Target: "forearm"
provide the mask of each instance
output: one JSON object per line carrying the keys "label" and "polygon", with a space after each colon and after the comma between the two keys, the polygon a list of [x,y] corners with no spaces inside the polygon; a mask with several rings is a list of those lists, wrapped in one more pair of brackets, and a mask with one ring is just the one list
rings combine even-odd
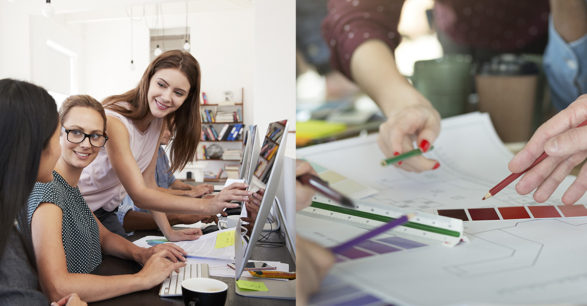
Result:
{"label": "forearm", "polygon": [[550,3],[553,21],[555,28],[562,38],[568,43],[576,40],[587,34],[587,5],[585,0],[551,0]]}
{"label": "forearm", "polygon": [[138,190],[131,195],[137,207],[154,211],[163,211],[171,213],[181,213],[204,214],[208,214],[207,207],[208,199],[203,199],[179,196],[160,191],[156,189],[144,188],[143,190]]}
{"label": "forearm", "polygon": [[158,190],[165,193],[178,196],[185,196],[186,194],[186,189],[174,188],[175,189],[169,188],[167,188],[157,187]]}
{"label": "forearm", "polygon": [[111,255],[120,258],[126,259],[133,260],[140,263],[142,262],[142,255],[145,249],[139,247],[117,234],[111,232],[107,232],[104,236],[102,240],[102,249],[104,254]]}
{"label": "forearm", "polygon": [[401,75],[395,63],[395,59],[389,47],[379,40],[369,40],[362,44],[356,49],[351,58],[351,73],[356,82],[363,90],[367,94],[376,102],[386,115],[393,113],[395,109],[399,108],[409,103],[413,103],[413,100],[396,99],[393,97],[400,96],[399,92],[411,86],[404,76]]}
{"label": "forearm", "polygon": [[61,277],[52,279],[48,281],[44,282],[43,286],[45,293],[51,300],[56,301],[65,296],[73,292],[77,293],[81,299],[88,302],[99,301],[126,294],[137,291],[148,289],[146,284],[138,274],[131,274],[108,276],[103,276],[90,274],[68,273]]}
{"label": "forearm", "polygon": [[184,190],[190,190],[193,186],[189,184],[185,183],[180,180],[176,179],[170,186],[171,189]]}
{"label": "forearm", "polygon": [[167,237],[169,237],[169,235],[173,229],[172,230],[171,225],[168,219],[166,214],[161,212],[152,211],[153,212],[151,212],[153,219],[162,233]]}
{"label": "forearm", "polygon": [[124,229],[128,232],[139,230],[154,230],[159,229],[157,225],[151,214],[146,212],[133,211],[131,210],[126,213],[123,224]]}

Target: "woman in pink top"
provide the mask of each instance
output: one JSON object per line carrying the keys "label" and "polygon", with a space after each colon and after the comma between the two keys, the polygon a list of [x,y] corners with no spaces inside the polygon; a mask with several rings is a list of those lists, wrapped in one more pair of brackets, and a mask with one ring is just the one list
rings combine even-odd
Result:
{"label": "woman in pink top", "polygon": [[155,179],[155,169],[160,136],[165,123],[175,137],[171,147],[171,171],[182,169],[195,155],[201,129],[199,108],[200,82],[201,75],[198,62],[190,53],[173,49],[158,56],[147,68],[137,87],[123,94],[106,98],[103,102],[108,117],[107,130],[109,141],[92,164],[84,169],[79,183],[79,187],[90,208],[104,225],[113,232],[124,235],[124,231],[116,217],[115,212],[127,192],[138,207],[152,210],[153,217],[163,234],[171,241],[197,239],[201,234],[200,229],[173,230],[163,212],[210,215],[220,213],[226,208],[233,208],[239,206],[229,202],[248,200],[248,194],[245,184],[235,183],[213,197],[207,198],[194,198],[172,195],[157,187]]}

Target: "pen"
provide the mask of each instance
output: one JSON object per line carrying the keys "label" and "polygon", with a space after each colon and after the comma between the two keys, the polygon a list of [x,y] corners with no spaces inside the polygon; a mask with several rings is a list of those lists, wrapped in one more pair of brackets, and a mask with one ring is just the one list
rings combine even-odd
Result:
{"label": "pen", "polygon": [[[419,148],[412,150],[394,157],[385,159],[381,161],[381,166],[386,166],[403,160],[412,157],[419,155],[423,153]],[[434,146],[431,146],[427,152],[433,150]]]}
{"label": "pen", "polygon": [[316,176],[311,174],[304,174],[295,178],[303,184],[313,188],[314,189],[329,198],[339,203],[350,207],[354,207],[353,201],[351,199],[337,191],[331,188],[327,182]]}
{"label": "pen", "polygon": [[[513,173],[504,179],[491,189],[489,191],[481,200],[485,200],[493,196],[514,181],[519,177],[538,164],[544,160],[548,156],[544,151],[528,168],[521,172],[517,173]],[[587,125],[587,120],[576,126],[581,127]]]}
{"label": "pen", "polygon": [[256,277],[269,278],[275,278],[292,279],[296,279],[296,273],[294,272],[274,271],[249,271],[250,274]]}
{"label": "pen", "polygon": [[413,216],[409,215],[404,215],[383,225],[367,232],[354,238],[335,246],[331,247],[330,249],[333,253],[337,253],[339,254],[351,247],[361,243],[373,237],[381,234],[393,228],[403,224],[409,221],[409,220]]}

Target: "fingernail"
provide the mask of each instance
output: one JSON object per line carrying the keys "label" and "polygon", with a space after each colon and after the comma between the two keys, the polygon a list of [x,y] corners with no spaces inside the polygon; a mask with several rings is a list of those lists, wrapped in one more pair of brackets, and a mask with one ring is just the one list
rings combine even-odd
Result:
{"label": "fingernail", "polygon": [[553,141],[547,142],[546,147],[545,149],[550,153],[555,153],[557,152],[559,148],[558,145],[558,141],[555,139],[551,140]]}
{"label": "fingernail", "polygon": [[392,154],[395,156],[399,155],[399,151],[398,153],[397,151]]}
{"label": "fingernail", "polygon": [[435,170],[439,168],[440,166],[439,162],[436,162],[436,163],[432,169]]}
{"label": "fingernail", "polygon": [[398,165],[402,165],[403,161],[400,161],[399,160]]}
{"label": "fingernail", "polygon": [[423,152],[427,152],[430,147],[430,143],[425,139],[423,140],[422,140],[419,146],[422,151]]}

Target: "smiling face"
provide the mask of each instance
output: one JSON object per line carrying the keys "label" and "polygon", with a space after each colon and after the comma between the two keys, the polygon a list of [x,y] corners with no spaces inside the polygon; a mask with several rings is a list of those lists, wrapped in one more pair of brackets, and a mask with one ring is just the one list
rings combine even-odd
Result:
{"label": "smiling face", "polygon": [[[90,107],[75,106],[69,110],[62,123],[63,127],[67,130],[73,130],[69,133],[75,133],[74,130],[80,131],[86,134],[96,134],[105,135],[103,130],[104,122],[100,113]],[[61,157],[67,164],[73,167],[82,169],[90,164],[96,157],[101,147],[91,146],[89,136],[80,143],[73,143],[67,140],[67,133],[63,131],[60,138],[62,152]]]}
{"label": "smiling face", "polygon": [[162,118],[175,111],[184,103],[188,95],[190,88],[190,84],[187,78],[180,70],[172,68],[168,68],[157,71],[150,80],[147,97],[151,114],[157,118]]}

